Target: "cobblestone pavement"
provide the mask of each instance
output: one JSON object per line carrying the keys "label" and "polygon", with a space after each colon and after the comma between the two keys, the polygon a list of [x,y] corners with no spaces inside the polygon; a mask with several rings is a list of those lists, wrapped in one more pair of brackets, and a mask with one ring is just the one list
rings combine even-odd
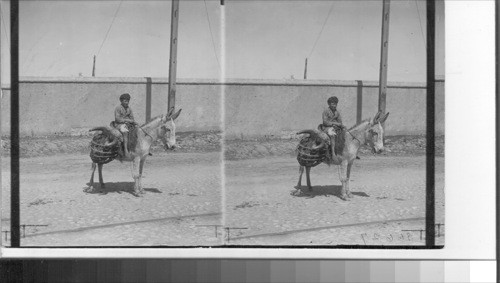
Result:
{"label": "cobblestone pavement", "polygon": [[[90,176],[90,158],[86,155],[66,155],[20,159],[21,165],[20,219],[21,225],[48,225],[24,227],[27,237],[22,239],[21,245],[43,246],[47,245],[60,246],[112,245],[116,246],[147,245],[213,245],[218,239],[214,237],[212,229],[205,227],[195,229],[196,225],[205,225],[220,224],[221,202],[220,154],[216,152],[210,153],[160,153],[148,158],[144,167],[143,187],[146,193],[141,197],[132,196],[133,182],[130,163],[114,162],[104,165],[103,173],[107,194],[90,194],[82,192],[87,186]],[[10,167],[8,159],[2,158],[2,231],[10,230]]]}
{"label": "cobblestone pavement", "polygon": [[[425,157],[404,157],[362,156],[362,160],[356,160],[352,168],[351,187],[354,197],[348,201],[342,201],[339,197],[341,187],[336,166],[319,165],[311,170],[312,192],[308,193],[303,179],[303,194],[293,195],[298,179],[298,164],[294,158],[282,157],[243,160],[226,162],[226,226],[247,229],[235,229],[230,244],[241,245],[354,245],[362,244],[373,245],[408,245],[424,244],[426,240],[420,240],[419,232],[414,231],[410,240],[394,240],[389,243],[378,240],[367,241],[368,235],[363,243],[362,234],[371,235],[371,240],[377,234],[395,238],[403,230],[416,230],[425,229]],[[436,158],[436,223],[444,223],[444,158]],[[440,237],[436,243],[444,244],[444,237]],[[319,230],[307,230],[319,227],[326,228]],[[292,234],[282,234],[288,231],[297,231]],[[401,219],[397,222],[386,222]]]}

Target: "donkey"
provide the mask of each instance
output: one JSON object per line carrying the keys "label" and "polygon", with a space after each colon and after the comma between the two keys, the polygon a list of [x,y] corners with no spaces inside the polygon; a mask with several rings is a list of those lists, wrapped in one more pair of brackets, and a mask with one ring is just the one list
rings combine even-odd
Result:
{"label": "donkey", "polygon": [[[340,198],[344,200],[352,197],[349,187],[350,173],[352,165],[357,156],[358,151],[361,146],[367,144],[372,148],[372,152],[379,154],[384,150],[384,130],[383,125],[389,114],[389,112],[381,117],[382,113],[378,112],[374,118],[365,120],[351,128],[342,132],[345,140],[345,144],[341,153],[334,155],[334,148],[330,148],[328,152],[332,155],[327,158],[322,162],[330,165],[338,165],[339,171],[339,176],[342,186]],[[307,134],[312,138],[320,142],[315,148],[321,148],[327,146],[327,142],[320,135],[320,133],[314,130],[304,130],[297,133],[300,134]],[[301,165],[299,169],[300,176],[296,188],[297,192],[300,190],[302,177],[305,167],[308,189],[312,192],[312,187],[310,181],[310,171],[311,167]],[[332,132],[327,132],[331,142],[334,137]],[[333,129],[328,130],[333,132]],[[334,143],[330,142],[331,146]]]}
{"label": "donkey", "polygon": [[[150,155],[150,149],[152,145],[157,139],[161,140],[166,150],[169,149],[173,150],[176,145],[175,125],[174,121],[179,115],[182,109],[173,114],[174,110],[173,108],[165,115],[161,115],[154,118],[145,124],[135,129],[137,137],[137,141],[129,151],[129,155],[125,157],[123,152],[119,150],[117,158],[121,161],[129,161],[133,163],[133,178],[135,182],[133,194],[137,196],[144,193],[141,182],[144,163],[148,155]],[[97,163],[93,161],[91,170],[91,174],[89,187],[83,191],[90,192],[100,191],[105,187],[102,176],[102,168],[104,163]],[[95,127],[89,131],[101,131],[110,141],[103,145],[106,147],[111,147],[116,146],[119,141],[115,129],[108,127]],[[94,189],[94,176],[96,165],[98,167],[100,190]],[[91,152],[91,157],[95,153]]]}

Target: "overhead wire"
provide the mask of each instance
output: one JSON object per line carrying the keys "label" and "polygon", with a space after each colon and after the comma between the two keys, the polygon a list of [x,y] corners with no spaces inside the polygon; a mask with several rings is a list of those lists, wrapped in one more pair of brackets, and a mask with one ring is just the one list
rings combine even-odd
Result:
{"label": "overhead wire", "polygon": [[314,44],[307,58],[310,58],[320,38],[323,31],[330,16],[332,11],[333,11],[333,5],[334,3],[333,0],[327,16],[321,28],[320,32],[319,32]]}
{"label": "overhead wire", "polygon": [[426,41],[423,31],[422,23],[420,14],[419,9],[417,2],[417,0],[414,0],[414,1],[418,15],[419,22],[420,26],[420,29],[422,37],[424,44],[425,47],[426,45]]}
{"label": "overhead wire", "polygon": [[211,39],[213,47],[215,58],[219,67],[219,69],[221,68],[219,60],[217,54],[215,43],[211,26],[211,24],[209,16],[208,9],[207,5],[206,0],[204,0],[205,9],[208,23],[209,31],[210,31]]}
{"label": "overhead wire", "polygon": [[123,0],[121,0],[117,8],[111,23],[109,27],[98,51],[96,57],[98,57],[101,50],[107,38],[115,20],[120,8],[122,4]]}
{"label": "overhead wire", "polygon": [[0,14],[1,19],[4,31],[5,36],[7,41],[8,51],[9,49],[9,54],[11,53],[10,48],[9,36],[7,31],[6,26],[4,19],[3,13],[3,9],[0,8],[1,13]]}

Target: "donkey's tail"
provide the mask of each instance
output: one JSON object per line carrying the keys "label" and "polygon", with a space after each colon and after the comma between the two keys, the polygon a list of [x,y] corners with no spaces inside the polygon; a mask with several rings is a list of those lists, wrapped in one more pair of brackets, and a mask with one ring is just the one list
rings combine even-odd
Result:
{"label": "donkey's tail", "polygon": [[106,127],[101,126],[99,127],[95,127],[89,130],[90,132],[93,131],[101,131],[107,135],[112,135],[111,131],[110,129]]}

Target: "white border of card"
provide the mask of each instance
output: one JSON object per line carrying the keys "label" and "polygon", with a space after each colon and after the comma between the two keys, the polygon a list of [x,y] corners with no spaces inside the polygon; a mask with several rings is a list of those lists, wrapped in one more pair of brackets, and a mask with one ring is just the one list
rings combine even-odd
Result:
{"label": "white border of card", "polygon": [[[496,239],[495,234],[495,175],[495,34],[495,1],[445,1],[446,88],[445,183],[446,235],[445,248],[435,250],[383,250],[361,249],[283,249],[230,248],[158,249],[153,248],[135,249],[118,248],[106,249],[39,248],[35,249],[23,248],[0,248],[0,258],[47,258],[88,257],[107,258],[111,257],[128,258],[146,257],[151,258],[264,258],[297,259],[301,258],[322,259],[481,259],[491,260],[495,258]],[[478,129],[481,139],[481,146],[477,146],[472,138],[468,138],[467,133],[472,129]],[[474,154],[463,151],[474,148]]]}

